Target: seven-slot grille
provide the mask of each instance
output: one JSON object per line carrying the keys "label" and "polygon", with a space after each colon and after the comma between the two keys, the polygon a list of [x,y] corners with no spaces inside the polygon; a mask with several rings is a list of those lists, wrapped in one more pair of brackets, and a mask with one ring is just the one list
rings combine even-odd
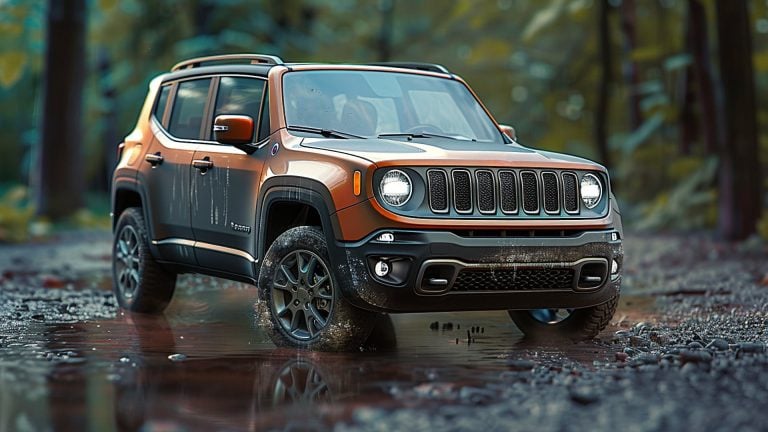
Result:
{"label": "seven-slot grille", "polygon": [[462,168],[448,169],[433,168],[427,171],[429,205],[432,212],[445,214],[452,210],[459,214],[497,214],[497,212],[508,215],[523,214],[539,214],[560,215],[562,210],[568,214],[579,214],[578,177],[574,172],[562,172],[549,170],[475,169],[471,170]]}

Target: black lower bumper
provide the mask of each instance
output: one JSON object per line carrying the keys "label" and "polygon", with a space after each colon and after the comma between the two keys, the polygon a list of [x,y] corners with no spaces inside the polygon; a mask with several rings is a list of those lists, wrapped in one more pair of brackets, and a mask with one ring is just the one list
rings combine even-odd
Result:
{"label": "black lower bumper", "polygon": [[[604,303],[619,293],[623,254],[621,239],[615,230],[583,232],[572,236],[532,237],[465,237],[447,231],[407,231],[381,230],[358,243],[337,243],[331,247],[332,260],[337,268],[338,282],[346,299],[358,307],[383,312],[421,312],[555,308],[582,308]],[[377,276],[376,264],[384,262]],[[614,261],[617,271],[612,273]],[[393,235],[380,238],[385,233]]]}

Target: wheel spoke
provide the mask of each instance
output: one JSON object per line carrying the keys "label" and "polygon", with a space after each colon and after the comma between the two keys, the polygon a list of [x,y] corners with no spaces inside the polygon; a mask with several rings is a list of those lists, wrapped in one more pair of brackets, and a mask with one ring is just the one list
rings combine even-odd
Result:
{"label": "wheel spoke", "polygon": [[310,259],[309,263],[307,265],[304,273],[307,281],[309,283],[312,279],[314,275],[318,261],[317,258],[313,255]]}
{"label": "wheel spoke", "polygon": [[304,314],[304,319],[306,326],[308,333],[309,331],[310,337],[314,337],[315,333],[314,329],[313,328],[312,318],[305,311]]}
{"label": "wheel spoke", "polygon": [[315,289],[317,288],[326,282],[330,278],[329,275],[325,275],[321,277],[313,283],[309,285],[311,287],[309,288]]}
{"label": "wheel spoke", "polygon": [[332,293],[329,293],[324,290],[317,290],[314,296],[316,298],[332,301],[333,297]]}
{"label": "wheel spoke", "polygon": [[326,320],[322,318],[319,312],[314,305],[311,304],[309,308],[309,312],[310,311],[313,318],[317,321],[318,325],[318,329],[322,329],[326,326],[327,322]]}
{"label": "wheel spoke", "polygon": [[302,254],[300,251],[296,251],[295,253],[298,273],[299,279],[305,270],[305,264],[303,256],[302,258]]}
{"label": "wheel spoke", "polygon": [[298,280],[293,276],[288,268],[283,264],[281,264],[280,269],[283,274],[286,278],[289,284],[290,284],[294,285],[298,283]]}
{"label": "wheel spoke", "polygon": [[290,325],[290,332],[293,332],[297,330],[300,322],[299,315],[300,314],[298,310],[294,310],[293,313]]}
{"label": "wheel spoke", "polygon": [[289,312],[291,312],[291,309],[288,307],[284,307],[284,308],[278,311],[277,312],[277,317],[281,318],[285,316]]}

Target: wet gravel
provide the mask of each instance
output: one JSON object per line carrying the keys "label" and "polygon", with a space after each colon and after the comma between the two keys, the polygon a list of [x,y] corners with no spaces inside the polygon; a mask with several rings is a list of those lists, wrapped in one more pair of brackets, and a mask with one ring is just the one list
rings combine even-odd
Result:
{"label": "wet gravel", "polygon": [[[612,325],[593,342],[526,342],[502,314],[436,314],[394,317],[398,348],[381,346],[379,352],[334,355],[274,349],[262,333],[237,323],[248,319],[246,304],[253,293],[251,288],[206,277],[185,276],[178,302],[162,321],[142,324],[118,311],[109,290],[109,236],[104,233],[71,233],[47,245],[0,246],[0,430],[40,429],[34,418],[39,409],[50,412],[42,427],[110,425],[115,429],[209,430],[220,429],[376,431],[403,430],[535,430],[539,431],[592,430],[654,431],[659,430],[768,430],[768,261],[768,249],[759,240],[732,245],[716,242],[706,235],[630,235],[625,243],[626,257],[622,301]],[[104,396],[131,408],[128,427],[121,421],[98,423],[81,406],[58,394],[84,375],[110,389]],[[247,399],[257,417],[241,418],[247,408],[219,407],[227,397]],[[205,403],[203,408],[187,408],[180,394],[195,394]],[[229,396],[214,397],[215,381],[226,381]],[[297,402],[296,376],[305,382]],[[18,406],[4,401],[14,397],[26,400]],[[148,405],[165,411],[150,414]],[[277,393],[294,396],[276,401]],[[56,415],[63,402],[66,414]],[[180,411],[166,411],[175,406],[185,407]]]}

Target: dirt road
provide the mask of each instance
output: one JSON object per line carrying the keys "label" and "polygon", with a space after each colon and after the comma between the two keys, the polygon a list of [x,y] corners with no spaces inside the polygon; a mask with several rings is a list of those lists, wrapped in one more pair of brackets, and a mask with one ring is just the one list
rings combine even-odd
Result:
{"label": "dirt road", "polygon": [[252,321],[254,287],[201,276],[181,276],[173,302],[164,317],[153,318],[121,313],[111,295],[109,232],[75,232],[43,244],[0,246],[0,432],[15,430],[444,430],[632,430],[768,430],[768,255],[764,244],[729,245],[716,243],[703,236],[630,236],[626,242],[627,265],[621,305],[612,325],[593,342],[544,344],[525,341],[504,312],[400,315],[381,325],[366,352],[337,354],[304,352],[275,348]]}

